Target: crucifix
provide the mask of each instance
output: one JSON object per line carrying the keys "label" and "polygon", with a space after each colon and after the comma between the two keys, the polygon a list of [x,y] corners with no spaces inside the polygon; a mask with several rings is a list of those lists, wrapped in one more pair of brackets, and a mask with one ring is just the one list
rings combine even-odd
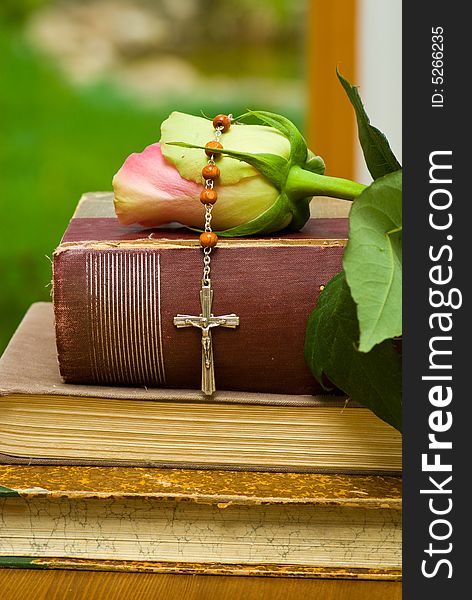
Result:
{"label": "crucifix", "polygon": [[212,209],[218,198],[217,192],[214,188],[214,183],[220,176],[220,170],[215,161],[222,157],[216,150],[222,150],[221,137],[230,127],[233,120],[233,116],[220,114],[215,117],[212,122],[214,129],[214,139],[205,145],[205,153],[208,159],[201,172],[204,186],[200,193],[200,201],[205,206],[204,227],[199,239],[203,252],[203,276],[200,294],[201,312],[199,316],[178,314],[174,319],[174,324],[177,328],[194,327],[201,329],[202,357],[202,374],[201,389],[204,394],[210,396],[216,391],[215,382],[213,353],[211,329],[218,326],[235,329],[239,324],[239,318],[235,313],[216,317],[212,313],[213,291],[210,278],[211,264],[211,253],[218,241],[218,235],[212,230]]}
{"label": "crucifix", "polygon": [[211,313],[213,298],[213,290],[209,279],[203,279],[200,294],[200,298],[202,313],[198,316],[186,315],[178,314],[174,319],[174,324],[177,328],[194,327],[201,329],[202,335],[202,374],[201,389],[205,395],[211,395],[216,391],[215,382],[211,329],[218,326],[235,329],[239,324],[239,318],[236,314],[231,314],[220,316],[215,316]]}

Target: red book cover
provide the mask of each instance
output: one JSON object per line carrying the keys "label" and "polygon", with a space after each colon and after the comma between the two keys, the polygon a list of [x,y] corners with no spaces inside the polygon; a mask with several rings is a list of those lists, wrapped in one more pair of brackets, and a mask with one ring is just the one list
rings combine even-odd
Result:
{"label": "red book cover", "polygon": [[[66,382],[199,389],[201,380],[201,331],[193,327],[178,329],[173,321],[177,314],[200,315],[200,293],[202,273],[202,257],[197,234],[182,228],[148,229],[121,226],[113,213],[112,194],[85,194],[54,254],[54,303],[58,354],[61,374]],[[305,364],[303,353],[306,322],[323,286],[341,269],[348,225],[346,218],[309,219],[302,232],[251,238],[221,239],[212,254],[213,315],[237,314],[241,324],[235,329],[213,328],[213,348],[217,389],[240,391],[297,394],[319,393],[320,387]]]}

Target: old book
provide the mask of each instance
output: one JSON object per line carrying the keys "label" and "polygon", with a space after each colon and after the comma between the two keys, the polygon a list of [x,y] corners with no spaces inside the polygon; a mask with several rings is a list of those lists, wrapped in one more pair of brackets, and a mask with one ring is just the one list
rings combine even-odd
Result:
{"label": "old book", "polygon": [[238,392],[219,392],[210,400],[197,391],[65,384],[59,374],[55,349],[52,305],[40,302],[32,306],[0,361],[0,452],[3,462],[41,462],[45,464],[109,464],[156,465],[259,470],[399,473],[401,466],[401,438],[399,433],[366,409],[352,404],[342,397],[257,394]]}
{"label": "old book", "polygon": [[[199,389],[201,377],[201,332],[193,327],[182,329],[175,328],[173,320],[178,313],[199,315],[201,311],[199,293],[202,275],[202,258],[197,234],[181,228],[148,230],[120,225],[114,214],[111,194],[86,194],[82,199],[54,255],[54,300],[59,361],[62,375],[66,382]],[[309,220],[302,232],[262,238],[221,239],[212,256],[212,278],[215,291],[213,309],[215,315],[237,313],[241,324],[234,330],[219,328],[213,332],[213,340],[217,388],[238,391],[299,394],[319,393],[321,389],[304,363],[303,349],[307,318],[315,305],[321,288],[340,270],[347,233],[347,218],[321,218]]]}
{"label": "old book", "polygon": [[63,568],[197,573],[388,579],[398,579],[401,574],[401,479],[394,477],[177,470],[88,467],[42,467],[11,465],[0,467],[0,511],[2,515],[2,534],[0,538],[0,565],[33,568]]}

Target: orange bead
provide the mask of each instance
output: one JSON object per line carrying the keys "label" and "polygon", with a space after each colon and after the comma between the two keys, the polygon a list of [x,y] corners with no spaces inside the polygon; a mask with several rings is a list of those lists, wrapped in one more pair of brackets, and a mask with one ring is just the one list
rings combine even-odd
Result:
{"label": "orange bead", "polygon": [[216,141],[209,141],[205,146],[206,150],[205,151],[206,155],[209,157],[213,156],[215,161],[216,160],[220,159],[222,155],[221,154],[212,152],[212,149],[216,148],[221,149],[223,149],[223,145],[220,142]]}
{"label": "orange bead", "polygon": [[204,188],[201,192],[200,195],[200,201],[204,204],[214,204],[217,200],[218,196],[216,191],[217,190]]}
{"label": "orange bead", "polygon": [[217,179],[220,175],[220,169],[215,165],[209,164],[205,166],[204,166],[202,170],[202,175],[204,179],[209,179],[213,180]]}
{"label": "orange bead", "polygon": [[218,241],[218,237],[215,233],[211,232],[203,232],[200,236],[200,242],[202,247],[207,248],[212,248],[216,245]]}
{"label": "orange bead", "polygon": [[231,124],[231,120],[229,116],[222,114],[218,114],[213,120],[213,125],[215,129],[220,127],[222,132],[225,132],[230,128]]}

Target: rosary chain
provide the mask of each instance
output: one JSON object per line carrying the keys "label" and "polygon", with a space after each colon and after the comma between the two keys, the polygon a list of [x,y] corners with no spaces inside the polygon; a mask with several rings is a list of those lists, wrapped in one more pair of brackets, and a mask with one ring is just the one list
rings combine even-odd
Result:
{"label": "rosary chain", "polygon": [[[206,247],[204,250],[203,284],[205,286],[210,286],[211,258],[211,254],[212,248]],[[210,204],[205,204],[205,221],[204,232],[212,232],[211,219],[212,221],[212,212],[213,206]],[[214,135],[215,141],[220,142],[223,126],[219,126],[214,129]],[[207,189],[213,189],[214,185],[214,179],[205,179],[204,187]],[[206,163],[210,165],[215,165],[215,158],[212,153]],[[232,114],[228,116],[232,119]]]}
{"label": "rosary chain", "polygon": [[[204,285],[209,286],[210,284],[211,258],[210,256],[212,248],[206,247],[204,250],[204,260],[203,277],[203,281]],[[212,205],[208,204],[205,207],[205,232],[212,232],[211,222],[212,216]]]}
{"label": "rosary chain", "polygon": [[205,225],[204,229],[207,233],[212,231],[211,223],[212,217],[212,205],[207,204],[205,207],[206,208],[205,217]]}
{"label": "rosary chain", "polygon": [[[203,285],[208,286],[210,285],[211,257],[210,258],[211,248],[203,248]],[[205,204],[205,231],[212,232],[211,223],[211,212],[214,207],[210,204]],[[215,141],[220,142],[223,126],[215,127],[214,136],[215,134]],[[205,179],[205,188],[208,190],[212,190],[215,183],[213,179]],[[215,165],[215,158],[214,154],[211,154],[206,164]]]}

